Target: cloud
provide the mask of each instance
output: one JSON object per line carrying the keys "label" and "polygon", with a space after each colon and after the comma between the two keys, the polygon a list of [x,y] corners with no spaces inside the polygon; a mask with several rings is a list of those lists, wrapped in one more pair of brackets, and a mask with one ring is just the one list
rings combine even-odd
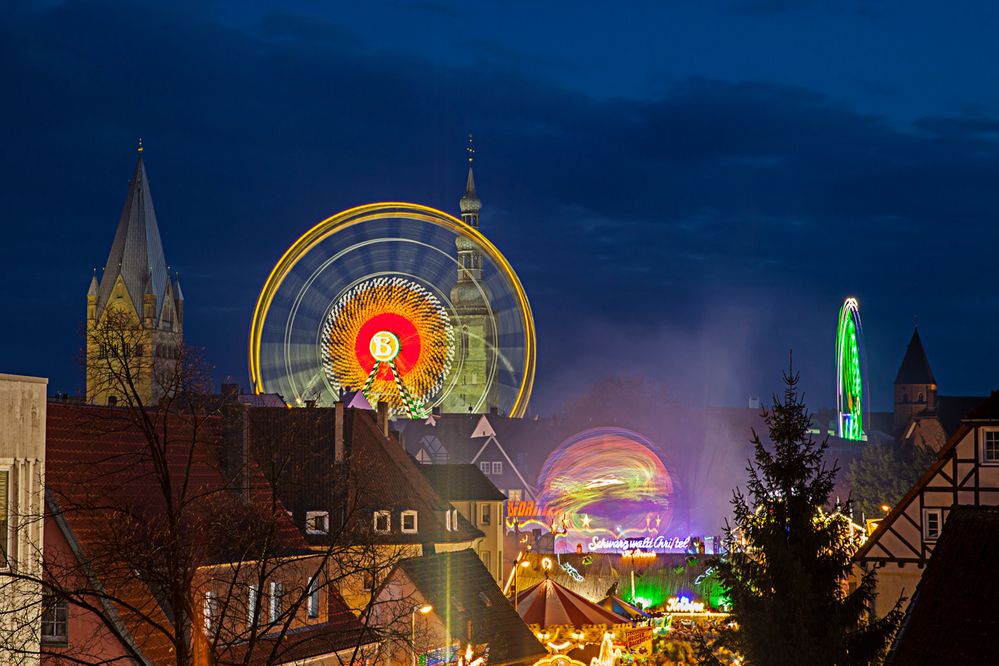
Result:
{"label": "cloud", "polygon": [[[997,240],[999,149],[993,138],[999,120],[989,116],[928,118],[906,128],[893,125],[814,91],[760,80],[737,82],[687,77],[643,99],[596,99],[497,57],[472,65],[438,63],[419,54],[372,48],[342,23],[272,12],[250,30],[239,30],[182,6],[67,5],[31,10],[7,10],[0,23],[0,74],[11,94],[0,118],[11,131],[0,167],[6,216],[11,222],[6,269],[18,277],[38,275],[38,228],[46,228],[47,279],[84,294],[92,265],[103,264],[121,205],[135,138],[146,137],[148,166],[168,259],[184,273],[189,335],[215,359],[222,374],[244,376],[246,330],[257,291],[277,257],[303,230],[337,210],[371,200],[411,200],[453,210],[464,183],[462,145],[466,131],[476,132],[478,186],[485,205],[483,229],[516,265],[538,316],[542,362],[537,395],[547,408],[558,403],[564,373],[583,356],[601,359],[600,343],[626,345],[629,330],[677,331],[678,346],[709,339],[730,366],[754,377],[770,376],[747,368],[782,362],[790,345],[813,358],[815,394],[831,383],[832,333],[840,297],[859,292],[887,333],[870,339],[879,379],[888,382],[914,310],[928,326],[946,326],[958,306],[947,299],[956,290],[977,304],[991,288],[979,278]],[[53,309],[36,325],[62,331],[54,348],[76,350],[79,312]],[[745,320],[743,304],[764,304],[752,319],[751,344],[725,348],[725,321]],[[10,332],[0,362],[45,356],[27,330]],[[986,311],[966,349],[987,349],[999,317]],[[67,354],[46,356],[38,371],[71,380]],[[648,373],[673,372],[685,384],[693,373],[649,360]],[[956,368],[959,351],[943,343],[941,353]],[[17,286],[8,280],[0,293],[7,303]],[[706,329],[706,313],[728,313]]]}

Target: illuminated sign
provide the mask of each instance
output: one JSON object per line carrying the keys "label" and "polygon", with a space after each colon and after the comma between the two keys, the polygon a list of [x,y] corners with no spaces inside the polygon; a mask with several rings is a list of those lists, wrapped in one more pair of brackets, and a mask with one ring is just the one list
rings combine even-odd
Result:
{"label": "illuminated sign", "polygon": [[688,596],[681,596],[679,597],[671,597],[668,601],[665,609],[667,613],[701,613],[705,612],[705,604],[702,602],[693,602]]}
{"label": "illuminated sign", "polygon": [[507,517],[530,518],[543,518],[545,514],[541,505],[533,501],[528,500],[518,501],[511,500],[507,502]]}
{"label": "illuminated sign", "polygon": [[611,551],[630,551],[639,549],[647,551],[652,550],[661,551],[686,549],[690,543],[691,537],[682,538],[659,535],[654,537],[615,539],[610,539],[594,536],[588,546],[590,551],[596,552]]}
{"label": "illuminated sign", "polygon": [[568,575],[578,582],[582,582],[585,578],[578,571],[577,569],[567,562],[561,564],[561,566],[565,571]]}
{"label": "illuminated sign", "polygon": [[376,361],[383,362],[388,362],[393,360],[399,355],[400,349],[400,340],[395,334],[389,331],[382,330],[374,334],[371,339],[369,345],[369,351],[371,355]]}

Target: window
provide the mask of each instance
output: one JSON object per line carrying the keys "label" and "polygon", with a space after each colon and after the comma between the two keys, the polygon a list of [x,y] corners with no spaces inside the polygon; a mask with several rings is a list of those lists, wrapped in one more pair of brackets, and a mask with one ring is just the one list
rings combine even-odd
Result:
{"label": "window", "polygon": [[507,489],[508,500],[518,502],[523,501],[522,489]]}
{"label": "window", "polygon": [[417,517],[417,512],[413,510],[408,510],[401,513],[401,531],[404,533],[416,533],[418,528]]}
{"label": "window", "polygon": [[493,475],[503,475],[503,462],[491,462],[492,472]]}
{"label": "window", "polygon": [[379,532],[389,532],[391,528],[390,512],[386,511],[376,511],[374,515],[374,531]]}
{"label": "window", "polygon": [[942,509],[923,509],[923,538],[928,541],[933,541],[939,538],[942,527]]}
{"label": "window", "polygon": [[307,616],[310,620],[319,618],[320,613],[319,609],[320,593],[319,577],[318,574],[310,580],[308,588],[307,609]]}
{"label": "window", "polygon": [[370,592],[374,590],[375,586],[375,578],[374,573],[370,571],[366,571],[363,575],[362,582],[362,590],[365,592]]}
{"label": "window", "polygon": [[921,404],[926,402],[924,393],[919,393],[917,397],[917,402]]}
{"label": "window", "polygon": [[325,511],[308,511],[306,514],[306,533],[313,535],[323,535],[329,533],[329,512]]}
{"label": "window", "polygon": [[8,505],[9,491],[8,487],[9,475],[9,471],[5,470],[0,471],[0,568],[5,568],[8,563],[7,559],[9,544],[9,509]]}
{"label": "window", "polygon": [[41,641],[46,644],[66,644],[68,640],[68,602],[63,599],[57,599],[52,595],[45,594],[42,599],[43,607],[41,619]]}
{"label": "window", "polygon": [[269,619],[271,623],[276,623],[280,617],[282,613],[283,584],[279,582],[271,582],[270,587],[269,612]]}
{"label": "window", "polygon": [[485,568],[491,572],[491,552],[486,550],[480,551],[480,558]]}
{"label": "window", "polygon": [[454,527],[452,523],[452,514],[450,509],[445,512],[445,527],[447,531],[453,531]]}
{"label": "window", "polygon": [[203,611],[205,632],[210,636],[217,625],[219,606],[217,595],[214,591],[207,591],[205,594]]}
{"label": "window", "polygon": [[480,525],[491,525],[491,505],[488,503],[481,503],[480,506]]}
{"label": "window", "polygon": [[480,462],[480,469],[482,473],[487,475],[491,474],[492,464],[489,462]]}
{"label": "window", "polygon": [[251,585],[248,590],[247,609],[247,626],[251,629],[257,625],[259,618],[260,605],[259,592],[259,587],[256,585]]}
{"label": "window", "polygon": [[982,449],[982,463],[999,464],[999,430],[983,430]]}

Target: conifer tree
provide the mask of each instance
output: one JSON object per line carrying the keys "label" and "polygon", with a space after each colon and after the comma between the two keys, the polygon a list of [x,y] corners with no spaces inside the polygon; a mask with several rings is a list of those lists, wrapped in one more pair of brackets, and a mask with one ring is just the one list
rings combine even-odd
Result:
{"label": "conifer tree", "polygon": [[722,647],[741,656],[746,664],[761,665],[807,664],[811,666],[879,663],[901,618],[900,600],[886,617],[876,620],[869,614],[875,586],[873,571],[863,574],[852,591],[848,591],[852,556],[856,548],[847,518],[828,507],[837,469],[822,462],[828,442],[815,443],[809,433],[811,418],[798,392],[798,375],[791,369],[784,375],[785,389],[782,397],[774,396],[771,408],[762,412],[773,445],[770,451],[753,431],[754,460],[748,463],[748,496],[737,489],[733,496],[734,524],[725,525],[729,553],[714,563],[731,600],[733,625],[712,642],[702,641],[700,657],[704,663],[721,663],[714,657]]}

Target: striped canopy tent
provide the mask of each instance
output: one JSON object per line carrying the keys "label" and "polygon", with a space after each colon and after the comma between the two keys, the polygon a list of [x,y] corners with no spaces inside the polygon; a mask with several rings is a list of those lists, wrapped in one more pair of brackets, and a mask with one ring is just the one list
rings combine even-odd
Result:
{"label": "striped canopy tent", "polygon": [[630,621],[639,621],[647,618],[650,616],[637,606],[615,595],[608,595],[596,603],[601,607],[623,617],[629,618]]}
{"label": "striped canopy tent", "polygon": [[537,584],[517,594],[517,609],[526,624],[543,627],[558,626],[572,626],[578,628],[591,625],[603,625],[607,626],[629,624],[630,620],[600,606],[550,579],[547,578]]}

